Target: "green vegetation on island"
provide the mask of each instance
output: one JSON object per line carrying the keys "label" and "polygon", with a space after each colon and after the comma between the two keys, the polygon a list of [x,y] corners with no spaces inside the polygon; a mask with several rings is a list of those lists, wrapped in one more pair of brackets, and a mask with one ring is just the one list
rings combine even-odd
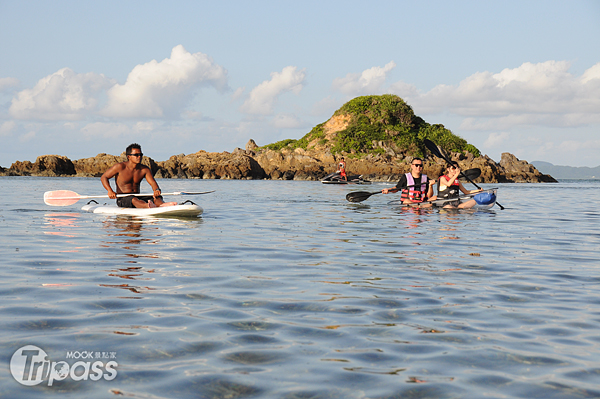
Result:
{"label": "green vegetation on island", "polygon": [[323,123],[316,126],[300,140],[288,139],[263,146],[276,151],[286,147],[291,149],[302,148],[306,150],[317,145],[329,148],[332,153],[379,154],[385,150],[376,144],[382,142],[388,144],[392,142],[412,156],[423,156],[427,149],[422,144],[424,139],[429,139],[446,151],[465,153],[469,152],[476,157],[480,155],[480,151],[475,147],[440,124],[430,124],[414,114],[413,108],[398,96],[389,94],[357,97],[346,103],[334,113],[332,117],[349,115],[349,121],[346,127],[327,138]]}

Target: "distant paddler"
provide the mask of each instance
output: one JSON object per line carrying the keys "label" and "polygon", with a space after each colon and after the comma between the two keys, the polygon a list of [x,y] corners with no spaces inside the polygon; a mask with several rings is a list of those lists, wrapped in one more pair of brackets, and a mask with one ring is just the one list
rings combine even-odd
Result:
{"label": "distant paddler", "polygon": [[[401,191],[401,199],[404,204],[417,204],[434,198],[433,185],[437,182],[434,180],[430,180],[427,175],[421,173],[424,167],[422,158],[414,158],[411,163],[411,171],[401,176],[400,179],[395,187],[383,189],[381,193],[386,194]],[[432,205],[431,204],[424,204],[423,207],[429,207]]]}
{"label": "distant paddler", "polygon": [[[127,161],[118,163],[109,168],[101,177],[101,181],[104,187],[108,192],[109,199],[117,199],[117,205],[126,208],[151,208],[177,205],[176,201],[165,203],[161,195],[161,191],[149,168],[142,164],[143,153],[139,144],[133,143],[126,148]],[[136,196],[132,195],[117,198],[117,194],[140,194],[140,184],[144,177],[153,189],[153,196]],[[112,188],[109,180],[114,177],[115,178],[116,188],[116,193]]]}
{"label": "distant paddler", "polygon": [[342,179],[346,181],[347,181],[346,164],[344,157],[342,156],[338,164],[338,169],[336,173],[339,173]]}
{"label": "distant paddler", "polygon": [[444,208],[458,208],[460,209],[471,208],[476,205],[476,201],[473,198],[463,202],[458,198],[461,192],[465,194],[471,194],[481,192],[481,188],[474,190],[467,190],[458,179],[461,171],[457,162],[453,161],[448,166],[445,175],[440,176],[439,181],[438,199],[449,199],[456,198],[456,200],[445,202],[441,205]]}

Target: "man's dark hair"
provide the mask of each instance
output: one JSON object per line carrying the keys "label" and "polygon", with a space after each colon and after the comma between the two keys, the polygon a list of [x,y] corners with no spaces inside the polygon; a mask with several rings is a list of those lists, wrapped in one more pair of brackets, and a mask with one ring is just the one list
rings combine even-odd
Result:
{"label": "man's dark hair", "polygon": [[140,145],[136,143],[131,143],[126,149],[126,155],[130,155],[132,149],[137,149],[141,151],[141,147]]}
{"label": "man's dark hair", "polygon": [[422,162],[424,162],[423,159],[421,159],[420,157],[416,157],[412,159],[411,163],[411,165],[414,160],[418,160]]}

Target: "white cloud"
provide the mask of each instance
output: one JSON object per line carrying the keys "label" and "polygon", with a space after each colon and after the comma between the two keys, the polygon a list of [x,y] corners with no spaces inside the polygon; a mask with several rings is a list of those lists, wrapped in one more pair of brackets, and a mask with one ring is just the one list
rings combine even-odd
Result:
{"label": "white cloud", "polygon": [[18,79],[8,77],[10,78],[0,78],[0,92],[5,91],[3,90],[11,89],[17,87],[20,83]]}
{"label": "white cloud", "polygon": [[19,136],[19,141],[22,142],[29,142],[33,140],[36,136],[37,134],[37,132],[32,130],[28,132]]}
{"label": "white cloud", "polygon": [[129,125],[122,123],[113,123],[95,122],[84,125],[80,130],[84,137],[91,139],[100,139],[98,138],[113,139],[121,138],[123,137],[132,135],[133,129]]}
{"label": "white cloud", "polygon": [[380,67],[373,67],[364,71],[360,74],[356,73],[349,73],[343,78],[335,78],[332,85],[334,90],[341,92],[350,96],[356,96],[370,94],[378,94],[382,85],[384,84],[388,73],[396,67],[395,61],[391,61],[382,68]]}
{"label": "white cloud", "polygon": [[263,82],[254,88],[250,93],[249,97],[239,109],[243,112],[251,114],[268,115],[273,113],[274,104],[279,96],[284,93],[290,91],[298,94],[302,89],[305,78],[305,69],[299,70],[294,66],[287,66],[280,72],[275,72],[271,73],[271,79]]}
{"label": "white cloud", "polygon": [[498,146],[504,143],[508,140],[510,139],[510,133],[506,132],[502,132],[500,133],[490,133],[486,141],[484,142],[483,147],[486,148],[493,148]]}
{"label": "white cloud", "polygon": [[[190,54],[180,44],[172,49],[171,57],[159,62],[154,60],[145,64],[136,66],[129,74],[126,83],[121,85],[101,74],[91,73],[79,74],[68,68],[64,68],[40,80],[33,88],[20,91],[12,100],[9,112],[14,119],[37,120],[80,120],[92,116],[105,116],[115,118],[147,118],[178,117],[200,86],[211,86],[221,91],[227,89],[227,71],[222,67],[214,63],[207,55],[200,53]],[[18,80],[13,78],[2,78],[0,82],[0,91],[18,85]]]}
{"label": "white cloud", "polygon": [[117,84],[108,91],[108,103],[102,114],[110,117],[121,118],[131,118],[148,117],[153,118],[176,117],[198,88],[204,86],[211,86],[220,91],[228,90],[227,81],[227,72],[222,66],[215,64],[211,58],[201,52],[190,54],[181,44],[172,49],[171,57],[159,62],[154,60],[142,65],[137,65],[130,73],[124,85]]}
{"label": "white cloud", "polygon": [[404,99],[413,98],[418,98],[419,94],[418,89],[413,85],[401,81],[393,83],[390,87],[390,92],[396,94]]}
{"label": "white cloud", "polygon": [[581,79],[581,83],[584,84],[594,81],[595,81],[596,84],[600,83],[600,63],[597,63],[597,64],[585,71]]}
{"label": "white cloud", "polygon": [[68,68],[64,68],[42,79],[31,89],[26,89],[18,93],[13,99],[9,111],[10,115],[14,118],[19,119],[46,120],[73,120],[82,119],[85,115],[90,114],[97,110],[98,104],[97,96],[114,82],[103,75],[94,73],[78,74]]}
{"label": "white cloud", "polygon": [[589,140],[583,141],[567,140],[560,143],[559,148],[563,151],[569,153],[573,153],[575,156],[582,151],[587,150],[596,150],[600,149],[600,140]]}
{"label": "white cloud", "polygon": [[202,120],[203,115],[202,114],[201,112],[192,110],[185,110],[187,111],[183,111],[182,114],[181,114],[184,119],[193,120]]}
{"label": "white cloud", "polygon": [[138,132],[149,132],[154,131],[157,125],[155,122],[151,121],[138,121],[134,126],[133,130],[137,131]]}
{"label": "white cloud", "polygon": [[294,115],[290,114],[278,114],[271,120],[270,125],[278,129],[291,129],[300,127],[302,124],[300,120]]}
{"label": "white cloud", "polygon": [[8,136],[14,129],[16,125],[16,121],[7,121],[1,124],[0,127],[0,137],[4,136]]}
{"label": "white cloud", "polygon": [[242,96],[245,91],[245,87],[239,87],[239,88],[235,90],[231,97],[231,100],[234,101],[238,99]]}
{"label": "white cloud", "polygon": [[334,111],[342,105],[339,100],[331,96],[328,96],[317,102],[313,105],[311,111],[311,115],[329,118]]}
{"label": "white cloud", "polygon": [[419,114],[433,114],[448,112],[461,116],[467,117],[461,126],[463,128],[499,130],[521,125],[533,125],[569,127],[600,123],[600,62],[587,70],[581,77],[573,76],[569,71],[571,64],[565,61],[548,61],[539,64],[525,63],[516,69],[503,69],[500,73],[480,72],[466,78],[458,86],[439,85],[423,95],[416,91],[409,85],[399,82],[391,86],[393,92],[402,96]]}

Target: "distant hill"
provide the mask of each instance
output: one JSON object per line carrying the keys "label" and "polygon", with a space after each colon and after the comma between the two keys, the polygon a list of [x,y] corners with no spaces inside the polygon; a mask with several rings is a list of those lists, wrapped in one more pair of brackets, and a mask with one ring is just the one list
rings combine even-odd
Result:
{"label": "distant hill", "polygon": [[591,179],[593,178],[600,179],[600,166],[592,168],[588,167],[578,167],[554,165],[550,163],[542,161],[534,161],[530,163],[543,174],[548,174],[557,179]]}
{"label": "distant hill", "polygon": [[427,152],[422,139],[430,139],[446,151],[465,154],[469,153],[476,157],[481,155],[479,149],[440,124],[431,124],[415,114],[411,106],[398,96],[390,94],[357,97],[349,101],[336,111],[329,120],[318,125],[300,139],[287,139],[263,146],[271,150],[278,151],[284,148],[292,149],[301,148],[305,150],[313,149],[329,151],[333,154],[382,155],[386,153],[386,149],[393,148],[396,153],[401,152],[405,155],[423,157]]}

